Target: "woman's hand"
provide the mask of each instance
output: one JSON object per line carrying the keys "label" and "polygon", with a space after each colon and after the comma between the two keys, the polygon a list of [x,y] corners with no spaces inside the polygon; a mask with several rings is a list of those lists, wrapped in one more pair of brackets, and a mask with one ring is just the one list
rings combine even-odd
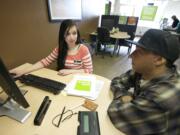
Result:
{"label": "woman's hand", "polygon": [[43,68],[45,66],[40,62],[42,61],[39,61],[34,64],[22,69],[20,68],[15,68],[9,71],[11,73],[15,74],[17,75],[13,77],[18,77],[24,75],[22,74],[27,74],[33,71],[35,71]]}
{"label": "woman's hand", "polygon": [[60,71],[59,69],[58,75],[62,75],[63,76],[68,75],[74,73],[73,70],[69,69],[61,69]]}
{"label": "woman's hand", "polygon": [[26,73],[26,72],[25,68],[24,70],[17,69],[13,69],[8,72],[12,73],[17,75],[14,76],[15,78],[21,76]]}
{"label": "woman's hand", "polygon": [[74,69],[62,69],[58,71],[58,75],[62,75],[63,76],[75,73],[84,73],[84,70],[82,69],[77,70],[79,69],[76,70]]}

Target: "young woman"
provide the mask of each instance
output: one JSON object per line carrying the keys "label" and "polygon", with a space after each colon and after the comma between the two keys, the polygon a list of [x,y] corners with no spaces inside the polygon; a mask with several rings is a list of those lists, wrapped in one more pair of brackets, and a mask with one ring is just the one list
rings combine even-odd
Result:
{"label": "young woman", "polygon": [[92,73],[93,69],[91,57],[90,53],[87,47],[84,45],[80,43],[80,35],[76,25],[72,20],[64,20],[61,24],[59,32],[59,46],[57,47],[46,57],[34,64],[29,68],[21,70],[17,70],[17,69],[10,70],[11,73],[15,73],[17,75],[15,76],[20,76],[42,68],[45,67],[46,67],[56,60],[57,60],[57,64],[58,74],[61,75],[66,75],[76,73]]}

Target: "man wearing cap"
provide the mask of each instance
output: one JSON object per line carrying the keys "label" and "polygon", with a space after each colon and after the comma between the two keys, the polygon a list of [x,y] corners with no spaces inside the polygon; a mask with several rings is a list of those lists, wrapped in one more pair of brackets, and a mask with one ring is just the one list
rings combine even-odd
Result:
{"label": "man wearing cap", "polygon": [[177,38],[172,35],[168,32],[154,29],[150,29],[144,34],[138,42],[132,42],[136,45],[136,49],[130,56],[132,59],[132,70],[128,71],[120,76],[113,79],[111,83],[111,90],[114,96],[113,100],[109,106],[108,110],[108,114],[112,122],[116,128],[128,135],[180,135],[180,77],[178,73],[174,64],[175,60],[178,59],[180,52],[180,45]]}

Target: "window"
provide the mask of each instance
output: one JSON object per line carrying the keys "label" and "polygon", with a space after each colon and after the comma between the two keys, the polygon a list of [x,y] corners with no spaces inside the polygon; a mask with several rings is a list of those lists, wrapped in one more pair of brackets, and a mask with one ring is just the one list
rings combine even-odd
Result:
{"label": "window", "polygon": [[135,16],[140,18],[141,19],[141,13],[144,6],[148,6],[149,3],[153,4],[153,6],[157,7],[157,11],[155,15],[154,13],[154,19],[148,20],[139,20],[138,25],[143,26],[151,26],[156,28],[159,27],[159,23],[162,17],[163,12],[164,8],[167,3],[167,1],[163,0],[111,0],[112,3],[111,12],[112,15],[131,16]]}

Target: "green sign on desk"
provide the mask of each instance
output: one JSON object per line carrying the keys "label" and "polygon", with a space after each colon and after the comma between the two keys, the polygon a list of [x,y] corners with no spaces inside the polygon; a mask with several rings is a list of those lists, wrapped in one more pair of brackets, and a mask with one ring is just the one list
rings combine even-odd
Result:
{"label": "green sign on desk", "polygon": [[91,82],[87,80],[77,80],[75,87],[76,90],[83,91],[90,91],[91,87]]}

